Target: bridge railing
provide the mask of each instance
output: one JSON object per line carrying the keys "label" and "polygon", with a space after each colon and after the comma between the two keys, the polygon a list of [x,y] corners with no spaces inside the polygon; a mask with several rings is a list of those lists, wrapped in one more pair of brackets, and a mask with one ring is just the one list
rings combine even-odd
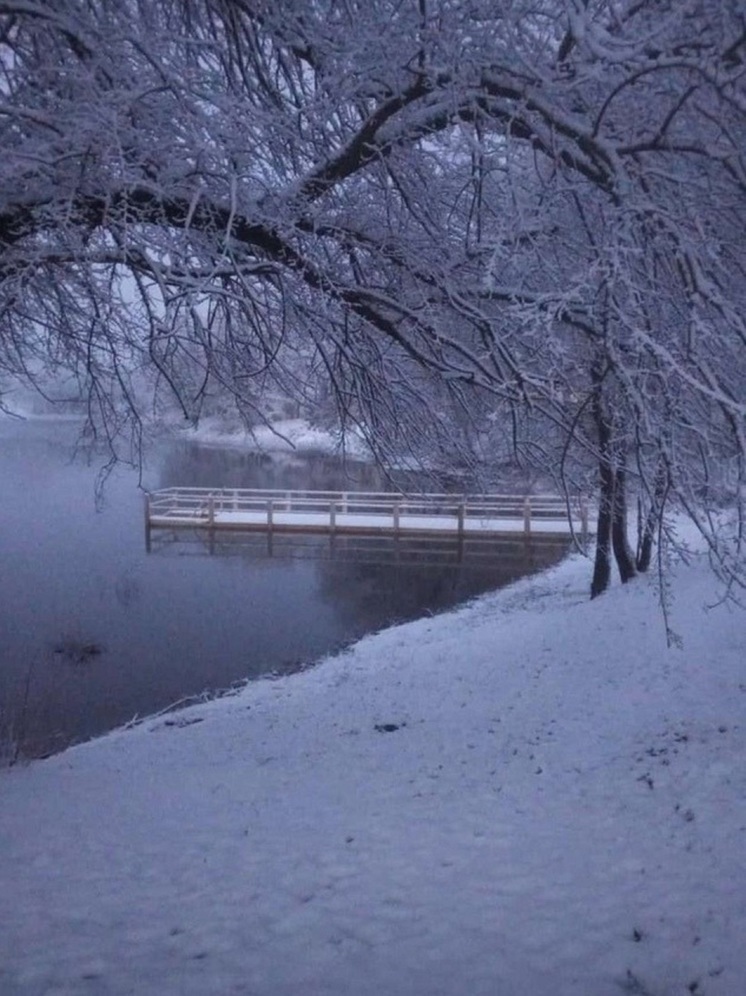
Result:
{"label": "bridge railing", "polygon": [[[568,502],[563,496],[543,494],[524,496],[493,494],[460,495],[451,493],[401,494],[386,492],[328,491],[268,489],[172,487],[151,492],[146,498],[146,526],[186,525],[215,527],[241,525],[272,528],[279,525],[303,525],[304,517],[307,525],[321,524],[330,529],[360,524],[367,515],[370,519],[369,525],[387,529],[396,531],[418,520],[421,529],[428,525],[421,520],[432,520],[432,526],[462,532],[470,526],[497,520],[512,520],[512,528],[529,533],[549,522],[568,521]],[[571,502],[570,512],[573,522],[585,535],[588,530],[587,508],[582,501]]]}

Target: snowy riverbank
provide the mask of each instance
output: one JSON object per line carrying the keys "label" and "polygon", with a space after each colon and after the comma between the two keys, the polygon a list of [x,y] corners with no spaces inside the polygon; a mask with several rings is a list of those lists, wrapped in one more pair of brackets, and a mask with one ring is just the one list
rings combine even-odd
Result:
{"label": "snowy riverbank", "polygon": [[188,428],[172,425],[167,427],[175,437],[207,445],[273,453],[311,452],[316,453],[343,454],[356,459],[370,459],[370,451],[359,436],[351,432],[343,439],[340,433],[312,426],[307,419],[299,418],[279,418],[266,425],[257,425],[250,432],[237,421],[233,423],[220,416],[208,416],[201,418],[197,426]]}
{"label": "snowy riverbank", "polygon": [[[247,430],[238,418],[216,415],[203,416],[197,425],[185,425],[175,412],[171,416],[158,419],[146,425],[148,434],[157,436],[165,433],[173,438],[217,447],[279,454],[296,452],[337,454],[360,460],[371,460],[371,452],[358,432],[350,429],[343,438],[341,432],[314,426],[305,418],[288,418],[277,416],[269,422]],[[64,421],[83,424],[85,412],[66,410],[64,405],[43,404],[32,395],[17,392],[8,401],[8,411],[0,410],[0,419],[18,418],[35,421]]]}
{"label": "snowy riverbank", "polygon": [[741,996],[746,978],[746,722],[745,616],[723,605],[705,609],[715,592],[704,557],[676,568],[672,622],[684,646],[669,650],[650,578],[587,602],[588,564],[575,557],[554,570],[446,615],[384,631],[315,669],[290,678],[255,683],[238,695],[145,723],[41,762],[0,772],[0,991],[5,996],[56,994],[253,994],[257,996],[615,996],[619,994]]}

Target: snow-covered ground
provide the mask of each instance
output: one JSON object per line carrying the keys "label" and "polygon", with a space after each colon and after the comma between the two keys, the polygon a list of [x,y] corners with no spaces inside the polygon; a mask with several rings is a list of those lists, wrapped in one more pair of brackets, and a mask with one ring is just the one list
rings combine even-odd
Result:
{"label": "snow-covered ground", "polygon": [[683,644],[668,650],[652,578],[618,588],[592,603],[587,600],[588,563],[578,558],[452,613],[387,630],[299,676],[251,684],[241,694],[154,719],[37,763],[0,772],[0,993],[4,995],[219,996],[616,996],[620,994],[740,996],[746,991],[746,616],[720,603],[703,557],[675,570],[671,621]]}

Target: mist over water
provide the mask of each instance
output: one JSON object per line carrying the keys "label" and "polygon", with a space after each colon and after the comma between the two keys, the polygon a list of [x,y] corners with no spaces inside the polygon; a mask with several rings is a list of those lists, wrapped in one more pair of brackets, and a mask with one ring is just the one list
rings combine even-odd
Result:
{"label": "mist over water", "polygon": [[[142,494],[137,471],[118,466],[107,481],[102,508],[95,507],[95,480],[100,461],[72,457],[76,426],[61,421],[0,422],[0,742],[16,741],[26,755],[38,755],[100,733],[205,690],[220,690],[251,677],[295,669],[375,629],[447,608],[557,560],[567,547],[564,541],[526,545],[521,539],[459,552],[455,543],[434,545],[375,538],[367,541],[306,537],[235,536],[217,543],[213,554],[200,534],[155,534],[152,554],[145,553]],[[161,444],[148,456],[143,479],[144,487],[192,486],[391,490],[375,467],[322,455],[267,455],[175,442]]]}

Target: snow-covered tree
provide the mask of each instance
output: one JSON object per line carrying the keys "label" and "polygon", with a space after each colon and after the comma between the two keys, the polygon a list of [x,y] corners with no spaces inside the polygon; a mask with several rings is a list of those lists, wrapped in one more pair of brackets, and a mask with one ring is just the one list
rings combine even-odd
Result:
{"label": "snow-covered tree", "polygon": [[[667,502],[679,501],[700,525],[725,576],[739,578],[743,525],[724,533],[714,513],[723,506],[741,508],[744,472],[744,231],[746,196],[746,22],[739,0],[349,0],[0,0],[0,372],[39,383],[48,368],[73,368],[87,394],[91,419],[112,441],[138,429],[143,406],[132,380],[150,370],[157,395],[173,395],[192,419],[209,391],[224,391],[247,415],[268,377],[299,393],[322,370],[345,417],[356,419],[379,452],[416,440],[444,446],[467,424],[480,440],[507,426],[516,453],[574,485],[596,464],[601,495],[594,593],[606,586],[611,548],[625,580],[646,563]],[[626,492],[632,483],[645,502],[639,556],[629,554],[625,530]]]}

